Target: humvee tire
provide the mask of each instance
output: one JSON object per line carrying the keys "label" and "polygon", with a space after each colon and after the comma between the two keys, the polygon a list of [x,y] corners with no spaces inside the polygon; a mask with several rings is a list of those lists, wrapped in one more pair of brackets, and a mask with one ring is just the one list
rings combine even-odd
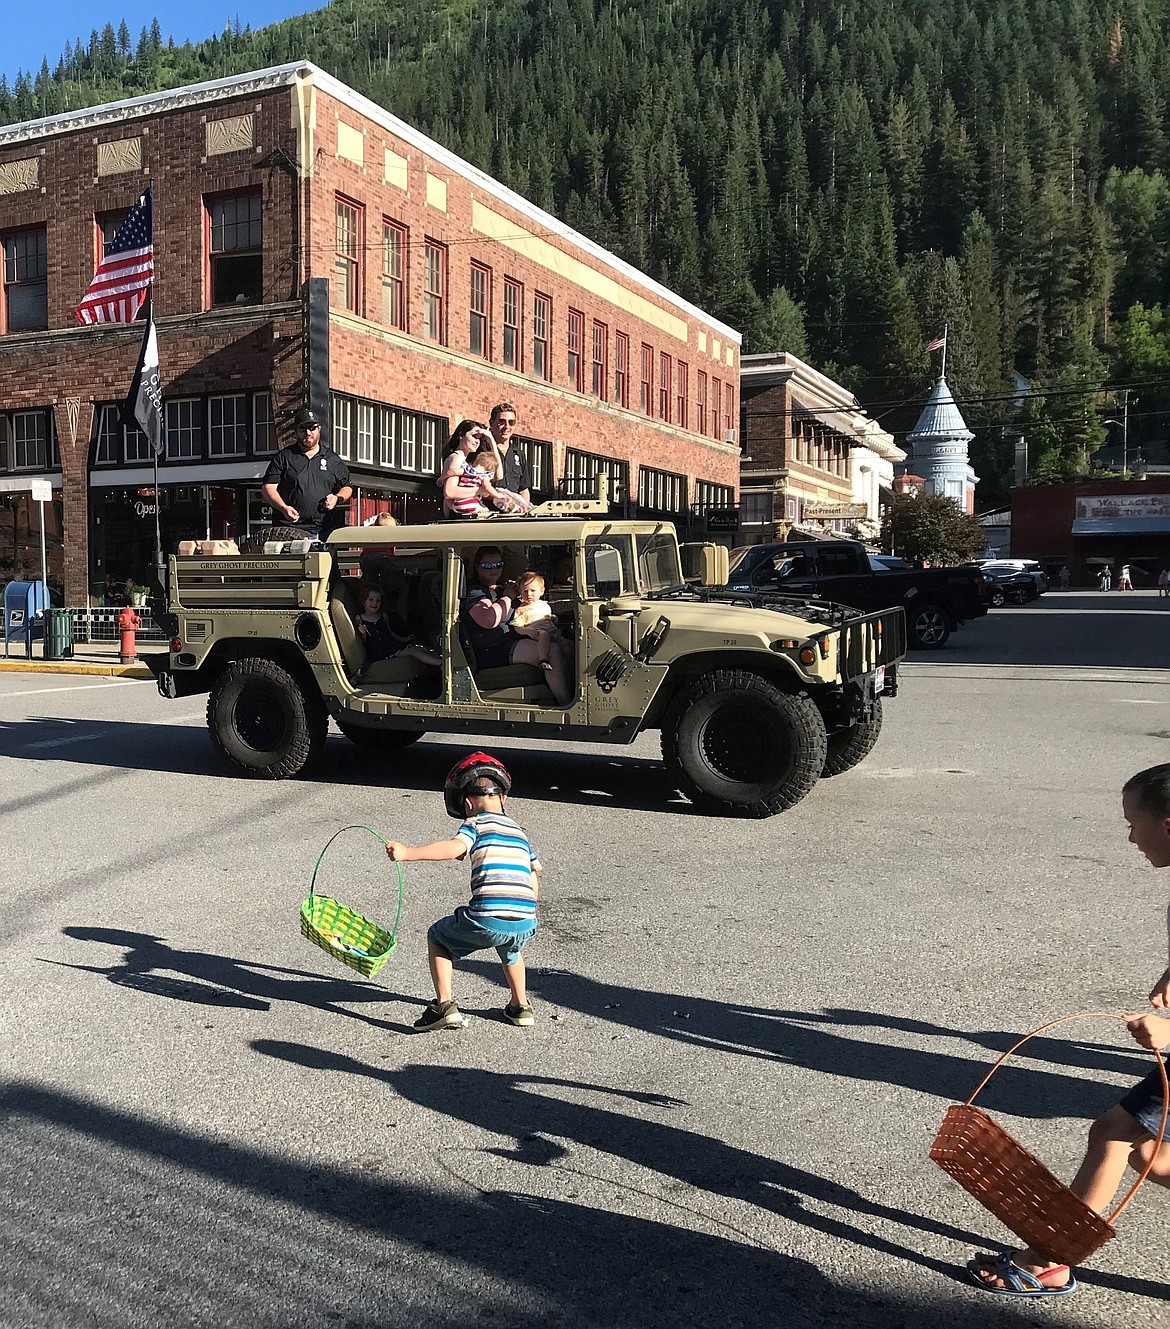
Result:
{"label": "humvee tire", "polygon": [[727,815],[766,817],[795,805],[813,788],[825,763],[827,746],[825,724],[815,703],[803,694],[786,693],[769,680],[746,669],[716,670],[687,684],[670,705],[662,726],[662,748],[667,770],[676,786],[701,808]]}
{"label": "humvee tire", "polygon": [[208,729],[214,746],[238,770],[252,777],[276,779],[297,775],[321,753],[327,735],[328,715],[319,700],[308,698],[294,676],[276,662],[265,658],[245,658],[232,662],[218,677],[209,696],[207,712]]}
{"label": "humvee tire", "polygon": [[907,610],[907,623],[910,640],[919,649],[939,649],[945,644],[951,634],[950,621],[945,611],[936,605],[928,604]]}
{"label": "humvee tire", "polygon": [[846,772],[861,762],[873,748],[880,734],[882,725],[882,700],[878,696],[874,701],[873,719],[867,722],[861,722],[828,737],[826,761],[820,775],[827,778]]}
{"label": "humvee tire", "polygon": [[420,740],[424,735],[424,731],[395,728],[354,725],[340,720],[335,720],[340,732],[355,745],[364,749],[385,751],[404,748]]}

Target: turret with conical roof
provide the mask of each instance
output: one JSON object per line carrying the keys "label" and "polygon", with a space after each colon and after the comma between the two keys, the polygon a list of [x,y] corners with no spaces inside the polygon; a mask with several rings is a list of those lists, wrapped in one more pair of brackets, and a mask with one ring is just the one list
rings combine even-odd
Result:
{"label": "turret with conical roof", "polygon": [[967,427],[944,377],[940,375],[922,411],[915,427],[905,438],[912,451],[912,461],[908,459],[907,466],[924,479],[926,494],[950,496],[967,511],[973,511],[974,489],[977,479],[969,463],[968,446],[974,435]]}

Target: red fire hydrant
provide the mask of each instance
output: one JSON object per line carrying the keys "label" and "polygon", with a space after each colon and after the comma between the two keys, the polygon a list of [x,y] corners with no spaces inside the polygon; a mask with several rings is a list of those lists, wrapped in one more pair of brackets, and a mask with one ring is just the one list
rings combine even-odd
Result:
{"label": "red fire hydrant", "polygon": [[125,664],[137,660],[135,635],[141,624],[140,620],[133,607],[128,605],[120,611],[117,621],[120,632],[120,661]]}

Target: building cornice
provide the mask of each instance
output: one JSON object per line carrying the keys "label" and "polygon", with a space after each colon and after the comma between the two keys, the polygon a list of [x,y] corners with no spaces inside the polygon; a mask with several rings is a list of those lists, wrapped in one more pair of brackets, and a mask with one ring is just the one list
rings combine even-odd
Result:
{"label": "building cornice", "polygon": [[129,121],[286,88],[307,81],[322,92],[360,114],[549,233],[568,242],[640,288],[684,313],[738,348],[743,340],[740,333],[681,297],[447,149],[306,59],[258,71],[191,85],[0,128],[0,150],[58,135],[123,124]]}

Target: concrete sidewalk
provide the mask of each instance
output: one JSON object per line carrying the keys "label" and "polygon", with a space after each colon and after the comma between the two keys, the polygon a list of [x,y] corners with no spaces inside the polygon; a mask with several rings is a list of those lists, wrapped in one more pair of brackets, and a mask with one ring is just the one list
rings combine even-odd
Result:
{"label": "concrete sidewalk", "polygon": [[0,673],[7,672],[110,676],[146,679],[154,677],[141,658],[146,655],[165,655],[166,643],[158,642],[145,643],[138,648],[139,661],[135,663],[121,663],[117,642],[101,642],[79,643],[73,649],[72,657],[61,661],[46,661],[38,652],[43,650],[43,642],[34,642],[32,658],[23,655],[23,644],[10,648],[21,653],[0,657]]}

